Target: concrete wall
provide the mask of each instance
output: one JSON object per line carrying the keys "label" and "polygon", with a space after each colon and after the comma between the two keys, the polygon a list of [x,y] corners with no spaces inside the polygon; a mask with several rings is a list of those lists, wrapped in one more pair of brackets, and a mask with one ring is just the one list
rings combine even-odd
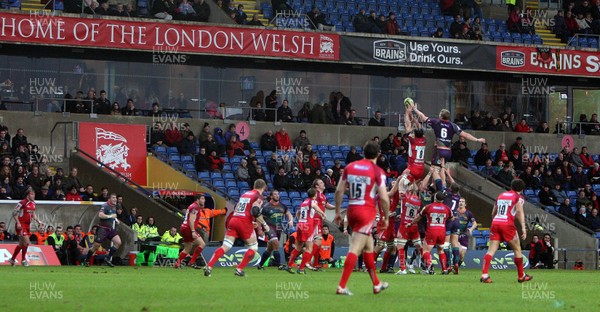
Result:
{"label": "concrete wall", "polygon": [[[67,226],[82,225],[82,231],[89,232],[92,226],[99,222],[98,214],[99,206],[103,203],[93,202],[83,202],[77,203],[73,202],[55,203],[47,203],[43,201],[38,201],[36,207],[36,215],[45,225],[60,226],[65,230]],[[135,234],[131,228],[122,224],[117,226],[117,231],[122,241],[122,245],[114,256],[124,258],[130,250],[135,250]],[[14,231],[14,224],[11,218],[12,212],[18,201],[0,201],[0,220],[7,223],[7,227],[12,234]],[[38,225],[32,223],[32,227]]]}
{"label": "concrete wall", "polygon": [[[528,236],[525,242],[529,242],[533,233],[542,234],[545,232],[555,232],[551,235],[556,239],[556,247],[561,248],[565,248],[578,251],[569,252],[567,255],[568,261],[573,261],[578,259],[582,259],[587,267],[596,267],[598,259],[597,251],[598,245],[597,239],[593,236],[585,232],[565,221],[553,215],[547,213],[543,210],[529,203],[526,203],[524,209],[527,226]],[[481,223],[480,227],[489,227],[491,224],[491,213],[496,197],[504,190],[480,176],[466,169],[455,164],[450,164],[451,172],[456,181],[463,187],[461,194],[466,198],[468,209],[472,211],[477,221]],[[530,220],[539,220],[539,224],[545,228],[545,230],[535,231],[535,227],[530,224]],[[571,269],[574,263],[570,262],[569,266]],[[588,251],[580,251],[584,249]]]}

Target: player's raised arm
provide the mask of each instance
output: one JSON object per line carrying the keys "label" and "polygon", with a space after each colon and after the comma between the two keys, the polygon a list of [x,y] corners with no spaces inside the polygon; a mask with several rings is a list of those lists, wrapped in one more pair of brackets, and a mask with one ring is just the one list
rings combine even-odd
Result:
{"label": "player's raised arm", "polygon": [[404,120],[405,125],[405,129],[406,133],[409,133],[413,131],[413,127],[412,123],[411,114],[412,110],[408,109],[407,109],[405,113]]}
{"label": "player's raised arm", "polygon": [[346,181],[344,177],[342,176],[337,186],[335,193],[335,213],[336,213],[335,217],[334,222],[338,225],[342,222],[341,207],[343,200],[343,196],[346,190]]}
{"label": "player's raised arm", "polygon": [[429,118],[420,111],[418,109],[415,103],[415,105],[412,110],[414,111],[417,117],[419,122],[424,122]]}
{"label": "player's raised arm", "polygon": [[484,138],[477,138],[473,136],[473,135],[464,131],[461,131],[459,135],[459,136],[471,141],[485,143],[486,141],[486,139]]}
{"label": "player's raised arm", "polygon": [[387,191],[388,197],[392,198],[391,197],[398,191],[399,186],[398,188],[400,178],[396,179],[392,184],[392,187],[388,193]]}

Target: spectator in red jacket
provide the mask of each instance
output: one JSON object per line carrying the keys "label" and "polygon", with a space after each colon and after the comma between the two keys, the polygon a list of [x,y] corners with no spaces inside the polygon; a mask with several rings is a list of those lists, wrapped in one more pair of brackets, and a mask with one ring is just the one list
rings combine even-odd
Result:
{"label": "spectator in red jacket", "polygon": [[529,259],[530,267],[535,268],[539,268],[538,263],[539,265],[540,259],[539,255],[543,246],[542,242],[540,242],[539,237],[538,235],[533,235],[532,237],[532,241],[526,245],[525,249],[530,251],[529,254]]}
{"label": "spectator in red jacket", "polygon": [[576,33],[579,32],[579,27],[576,20],[571,11],[568,11],[565,18],[565,24],[567,28],[567,30],[568,36],[572,36]]}
{"label": "spectator in red jacket", "polygon": [[245,156],[244,145],[242,142],[238,141],[236,136],[231,136],[229,142],[227,149],[227,153],[229,157],[231,157],[235,155],[241,156]]}
{"label": "spectator in red jacket", "polygon": [[584,145],[581,149],[580,157],[582,161],[584,169],[585,168],[590,168],[594,165],[594,161],[592,156],[588,153],[586,145],[585,147]]}
{"label": "spectator in red jacket", "polygon": [[522,118],[519,124],[517,124],[514,131],[517,132],[525,133],[532,132],[532,130],[527,123],[526,119],[524,118]]}
{"label": "spectator in red jacket", "polygon": [[183,135],[182,133],[174,122],[167,128],[168,128],[165,132],[165,144],[171,147],[178,147],[182,141],[183,139]]}
{"label": "spectator in red jacket", "polygon": [[288,134],[285,129],[283,127],[276,133],[275,138],[276,139],[278,148],[282,150],[287,150],[292,149],[292,142]]}
{"label": "spectator in red jacket", "polygon": [[210,170],[213,171],[219,171],[223,170],[223,166],[225,162],[224,160],[217,156],[216,151],[212,151],[210,157],[209,155],[209,160]]}
{"label": "spectator in red jacket", "polygon": [[76,186],[72,186],[69,193],[66,196],[65,200],[68,201],[82,201],[82,199],[78,192],[78,191]]}
{"label": "spectator in red jacket", "polygon": [[317,153],[313,151],[314,152],[311,152],[309,160],[309,167],[311,168],[311,172],[316,172],[317,169],[321,169],[322,165],[318,157]]}

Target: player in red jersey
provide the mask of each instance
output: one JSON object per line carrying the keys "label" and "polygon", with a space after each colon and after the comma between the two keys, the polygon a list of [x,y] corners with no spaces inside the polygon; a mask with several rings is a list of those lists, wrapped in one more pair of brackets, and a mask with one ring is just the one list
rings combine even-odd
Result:
{"label": "player in red jersey", "polygon": [[[323,219],[320,214],[316,214],[314,218],[314,238],[313,251],[312,255],[314,258],[313,265],[306,265],[310,269],[318,270],[319,266],[320,248],[322,241],[322,233]],[[316,200],[319,206],[320,210],[324,212],[326,208],[332,210],[336,207],[328,203],[324,192],[326,188],[323,180],[319,179],[315,179],[312,184],[312,188],[314,188],[317,192],[317,196]]]}
{"label": "player in red jersey", "polygon": [[235,273],[236,276],[244,277],[245,273],[243,270],[248,263],[252,260],[258,248],[257,238],[254,228],[255,221],[262,225],[265,233],[269,232],[269,228],[261,214],[261,207],[263,203],[263,199],[262,194],[267,190],[267,185],[265,181],[261,179],[257,179],[254,183],[253,190],[247,192],[242,195],[234,209],[231,216],[226,225],[226,232],[222,246],[216,249],[209,262],[204,269],[204,275],[210,278],[213,266],[219,258],[225,254],[233,245],[236,238],[243,240],[248,248],[241,262],[237,267]]}
{"label": "player in red jersey", "polygon": [[308,197],[301,205],[296,214],[298,220],[297,227],[297,238],[295,248],[291,253],[287,266],[285,270],[293,274],[291,267],[297,257],[302,251],[304,247],[304,252],[302,255],[302,261],[297,271],[298,274],[306,274],[304,269],[312,257],[313,253],[313,243],[315,230],[314,227],[316,223],[314,221],[317,215],[324,217],[324,212],[320,208],[318,202],[318,191],[311,187],[307,192]]}
{"label": "player in red jersey", "polygon": [[524,273],[523,263],[523,259],[520,242],[516,227],[514,222],[516,218],[520,225],[522,230],[521,239],[525,240],[527,236],[523,206],[523,199],[521,193],[525,187],[524,181],[520,179],[516,179],[511,182],[511,190],[501,193],[498,197],[492,211],[492,224],[490,230],[490,241],[487,253],[484,258],[482,273],[480,281],[484,283],[493,283],[488,274],[489,267],[492,260],[493,256],[498,249],[501,242],[506,242],[514,253],[514,262],[517,268],[519,283],[530,281],[533,277]]}
{"label": "player in red jersey", "polygon": [[414,220],[410,222],[408,226],[411,227],[417,224],[421,220],[423,216],[427,218],[427,228],[425,236],[425,242],[423,256],[427,268],[421,272],[424,274],[434,274],[432,266],[431,251],[435,245],[437,249],[442,268],[442,274],[448,274],[446,266],[446,255],[443,248],[444,246],[446,229],[445,224],[447,219],[452,219],[453,217],[450,208],[443,203],[445,196],[444,192],[438,191],[435,195],[435,202],[424,207]]}
{"label": "player in red jersey", "polygon": [[[422,202],[419,196],[419,187],[417,183],[414,183],[409,186],[408,192],[402,197],[402,210],[400,220],[400,225],[395,242],[399,254],[400,270],[395,274],[399,275],[403,275],[407,274],[406,265],[406,256],[404,248],[408,241],[411,241],[416,251],[418,256],[420,256],[422,252],[421,242],[418,225],[410,225],[412,221],[416,218],[421,208]],[[416,273],[412,265],[409,265],[408,270],[412,275]]]}
{"label": "player in red jersey", "polygon": [[203,249],[206,245],[200,234],[196,231],[195,226],[197,219],[199,210],[204,208],[205,198],[202,194],[195,194],[195,200],[188,208],[183,222],[180,228],[180,233],[183,239],[183,250],[180,252],[179,257],[175,264],[175,268],[179,268],[183,260],[190,255],[193,245],[197,246],[195,249],[191,259],[188,263],[195,264],[196,260],[200,256]]}
{"label": "player in red jersey", "polygon": [[42,222],[37,217],[35,213],[36,205],[34,201],[35,199],[35,192],[31,189],[26,190],[26,198],[20,201],[16,206],[13,212],[12,216],[15,222],[15,232],[19,238],[19,242],[12,256],[8,261],[13,266],[15,265],[17,256],[20,252],[22,253],[21,264],[25,267],[29,266],[26,256],[27,250],[30,243],[29,237],[32,233],[30,229],[30,226],[32,219],[38,223],[38,227],[42,227]]}
{"label": "player in red jersey", "polygon": [[386,176],[382,169],[376,165],[376,160],[380,152],[379,144],[370,140],[363,148],[365,159],[353,162],[346,167],[341,177],[335,193],[336,224],[340,225],[343,219],[341,209],[344,194],[348,189],[349,193],[348,210],[347,208],[348,223],[352,230],[349,249],[344,265],[343,273],[339,284],[336,293],[342,295],[353,295],[346,287],[347,282],[357,261],[358,254],[362,252],[365,265],[370,275],[373,285],[373,291],[376,295],[388,287],[388,283],[379,281],[376,274],[374,248],[374,240],[371,234],[371,230],[377,214],[376,201],[376,195],[379,199],[379,204],[384,213],[381,217],[383,227],[387,228],[389,221],[389,199],[385,183]]}
{"label": "player in red jersey", "polygon": [[[390,256],[395,256],[396,252],[394,241],[396,237],[395,224],[396,208],[400,202],[400,196],[398,188],[398,181],[393,181],[388,196],[390,199],[390,209],[388,226],[384,228],[381,218],[377,218],[379,219],[377,226],[377,244],[374,250],[374,254],[377,255],[385,248],[380,273],[393,273],[393,266],[388,269],[388,263],[390,260]],[[383,215],[383,212],[380,207],[379,212],[379,216]]]}
{"label": "player in red jersey", "polygon": [[410,183],[421,180],[424,176],[425,172],[425,164],[424,162],[426,145],[427,141],[424,135],[424,131],[423,130],[418,122],[413,127],[412,114],[413,105],[407,107],[405,114],[405,125],[406,133],[409,133],[408,140],[409,140],[408,157],[408,166],[403,172],[399,180],[400,184],[399,188],[401,193],[405,193],[407,188]]}

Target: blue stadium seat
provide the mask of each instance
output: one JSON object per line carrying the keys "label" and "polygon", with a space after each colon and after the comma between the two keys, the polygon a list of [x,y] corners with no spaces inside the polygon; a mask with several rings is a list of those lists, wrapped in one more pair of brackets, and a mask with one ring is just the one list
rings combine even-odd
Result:
{"label": "blue stadium seat", "polygon": [[280,191],[279,193],[281,198],[288,198],[289,196],[287,191]]}
{"label": "blue stadium seat", "polygon": [[219,172],[211,172],[210,175],[211,179],[221,179],[223,178],[221,173]]}
{"label": "blue stadium seat", "polygon": [[223,179],[213,179],[212,181],[212,185],[216,188],[223,188],[225,187],[225,183]]}
{"label": "blue stadium seat", "polygon": [[228,188],[236,188],[237,190],[237,182],[235,180],[231,179],[226,179],[225,186]]}
{"label": "blue stadium seat", "polygon": [[226,179],[235,179],[235,177],[233,173],[231,172],[226,172],[223,174],[223,178]]}
{"label": "blue stadium seat", "polygon": [[228,189],[228,195],[231,197],[235,198],[240,197],[240,191],[236,188],[232,188]]}
{"label": "blue stadium seat", "polygon": [[328,149],[327,145],[317,145],[317,150],[320,151],[328,151]]}
{"label": "blue stadium seat", "polygon": [[291,191],[289,192],[289,196],[292,200],[295,199],[301,199],[302,197],[300,193],[300,192],[295,191]]}
{"label": "blue stadium seat", "polygon": [[172,154],[169,156],[169,160],[173,162],[181,162],[181,158],[180,158],[179,154]]}
{"label": "blue stadium seat", "polygon": [[329,151],[339,151],[340,149],[338,145],[329,145]]}
{"label": "blue stadium seat", "polygon": [[184,170],[189,171],[195,171],[195,169],[196,169],[194,164],[192,163],[184,163],[183,166]]}
{"label": "blue stadium seat", "polygon": [[158,153],[167,153],[167,148],[164,146],[154,146],[154,151]]}
{"label": "blue stadium seat", "polygon": [[237,186],[240,190],[244,188],[248,188],[249,187],[248,182],[242,181],[238,181],[237,184]]}
{"label": "blue stadium seat", "polygon": [[291,205],[295,211],[298,207],[299,208],[303,201],[302,199],[294,199],[293,201],[292,199]]}

